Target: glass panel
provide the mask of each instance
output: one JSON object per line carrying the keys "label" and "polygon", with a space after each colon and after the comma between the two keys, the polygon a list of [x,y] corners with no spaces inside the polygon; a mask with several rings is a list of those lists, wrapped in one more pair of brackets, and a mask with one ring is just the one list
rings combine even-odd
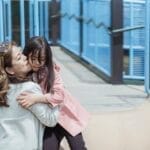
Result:
{"label": "glass panel", "polygon": [[49,1],[41,1],[39,0],[38,5],[39,21],[39,33],[42,37],[43,35],[48,41],[50,36],[51,38],[51,29],[52,27],[51,22],[52,24],[51,20],[52,10],[51,2]]}
{"label": "glass panel", "polygon": [[124,52],[123,59],[123,75],[129,75],[129,49],[124,49],[123,52]]}
{"label": "glass panel", "polygon": [[20,5],[19,1],[12,1],[12,13],[11,11],[12,15],[12,40],[16,41],[19,45],[21,43],[20,38],[21,40],[20,33]]}
{"label": "glass panel", "polygon": [[25,11],[25,42],[29,39],[30,35],[29,37],[29,1],[25,1],[24,3]]}

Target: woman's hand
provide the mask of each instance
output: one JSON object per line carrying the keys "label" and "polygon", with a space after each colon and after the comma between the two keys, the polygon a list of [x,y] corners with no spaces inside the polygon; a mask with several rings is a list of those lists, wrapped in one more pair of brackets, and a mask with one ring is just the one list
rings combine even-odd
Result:
{"label": "woman's hand", "polygon": [[24,92],[20,94],[17,98],[18,103],[22,106],[22,107],[27,108],[31,106],[36,103],[46,103],[46,99],[44,95],[40,94],[35,94],[28,92]]}

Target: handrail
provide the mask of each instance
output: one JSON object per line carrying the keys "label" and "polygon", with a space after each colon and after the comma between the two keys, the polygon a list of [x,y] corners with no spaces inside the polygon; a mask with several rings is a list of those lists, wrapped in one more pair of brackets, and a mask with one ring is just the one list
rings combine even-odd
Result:
{"label": "handrail", "polygon": [[144,25],[140,25],[138,26],[134,26],[128,27],[117,29],[115,29],[110,32],[115,33],[116,33],[128,31],[132,30],[141,29],[145,27]]}
{"label": "handrail", "polygon": [[109,35],[116,33],[124,32],[133,30],[142,29],[146,27],[143,25],[133,26],[121,28],[112,30],[111,27],[110,27],[106,25],[102,22],[96,23],[94,19],[92,18],[88,18],[90,19],[85,18],[82,16],[76,16],[75,14],[71,14],[71,15],[65,12],[66,13],[58,13],[51,16],[52,20],[53,19],[60,17],[67,17],[69,20],[74,19],[78,21],[81,21],[86,24],[93,24],[96,28],[100,28],[102,27],[106,30]]}

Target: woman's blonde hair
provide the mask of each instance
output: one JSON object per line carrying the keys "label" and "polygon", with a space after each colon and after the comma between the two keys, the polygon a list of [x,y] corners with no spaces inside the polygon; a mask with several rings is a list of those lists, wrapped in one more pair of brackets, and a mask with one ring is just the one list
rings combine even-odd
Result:
{"label": "woman's blonde hair", "polygon": [[5,42],[7,43],[1,43],[0,46],[0,106],[8,106],[7,101],[7,99],[6,95],[9,88],[8,83],[8,78],[7,74],[5,70],[5,67],[11,67],[12,65],[12,46],[15,45],[16,45],[16,44],[12,42],[13,43],[9,42],[11,43]]}

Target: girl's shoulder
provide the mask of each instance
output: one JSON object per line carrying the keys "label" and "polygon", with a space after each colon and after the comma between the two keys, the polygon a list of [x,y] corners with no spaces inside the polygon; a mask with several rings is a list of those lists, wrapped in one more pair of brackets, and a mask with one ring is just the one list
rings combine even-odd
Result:
{"label": "girl's shoulder", "polygon": [[60,72],[61,68],[58,64],[54,63],[54,71],[59,72]]}

